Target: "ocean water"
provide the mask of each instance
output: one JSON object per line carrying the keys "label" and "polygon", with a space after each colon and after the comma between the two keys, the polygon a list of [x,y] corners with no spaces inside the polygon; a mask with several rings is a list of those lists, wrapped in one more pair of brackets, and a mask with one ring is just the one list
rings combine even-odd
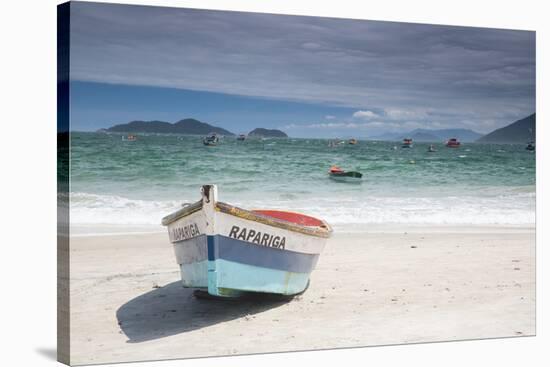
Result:
{"label": "ocean water", "polygon": [[[187,202],[199,200],[200,185],[210,183],[217,184],[220,200],[246,208],[275,208],[299,211],[325,219],[336,229],[353,227],[368,229],[368,224],[414,224],[533,225],[535,221],[535,154],[525,150],[525,145],[465,144],[457,149],[447,148],[441,143],[434,144],[438,152],[428,153],[428,143],[415,143],[413,149],[403,149],[398,142],[359,141],[357,145],[342,145],[330,149],[327,139],[248,139],[240,142],[231,137],[223,138],[217,147],[204,147],[199,136],[139,134],[137,142],[123,141],[120,134],[88,133],[71,133],[71,222],[77,225],[114,225],[135,227],[158,225],[163,217]],[[327,170],[334,164],[346,170],[355,170],[363,173],[363,179],[357,183],[336,182],[328,177]]]}

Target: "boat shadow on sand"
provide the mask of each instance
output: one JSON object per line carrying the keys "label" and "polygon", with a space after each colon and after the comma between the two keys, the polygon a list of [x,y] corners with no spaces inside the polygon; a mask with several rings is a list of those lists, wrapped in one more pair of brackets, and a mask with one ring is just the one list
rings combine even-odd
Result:
{"label": "boat shadow on sand", "polygon": [[143,294],[129,301],[120,307],[116,313],[118,323],[122,331],[128,338],[128,343],[136,343],[158,339],[207,327],[212,325],[258,313],[290,303],[290,299],[282,299],[265,295],[252,295],[239,299],[233,299],[225,300],[196,298],[193,294],[193,290],[182,287],[181,282],[177,281]]}

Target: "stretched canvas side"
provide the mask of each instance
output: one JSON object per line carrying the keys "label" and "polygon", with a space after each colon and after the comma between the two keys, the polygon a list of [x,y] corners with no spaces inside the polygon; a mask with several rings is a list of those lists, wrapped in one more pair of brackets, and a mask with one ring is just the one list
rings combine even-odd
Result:
{"label": "stretched canvas side", "polygon": [[58,203],[57,222],[57,304],[57,358],[59,362],[70,364],[70,279],[69,246],[69,173],[70,151],[69,116],[69,60],[70,22],[70,3],[59,4],[57,10],[58,17],[57,36],[58,45],[57,54],[57,71],[58,75],[57,84],[57,196]]}

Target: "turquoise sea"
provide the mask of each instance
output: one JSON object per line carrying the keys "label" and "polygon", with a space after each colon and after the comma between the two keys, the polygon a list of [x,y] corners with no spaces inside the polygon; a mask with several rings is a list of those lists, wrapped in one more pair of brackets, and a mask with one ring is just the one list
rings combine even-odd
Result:
{"label": "turquoise sea", "polygon": [[[412,149],[403,149],[399,142],[360,141],[357,145],[343,144],[333,148],[328,146],[328,139],[249,139],[238,142],[235,137],[224,137],[216,147],[204,146],[199,136],[138,134],[138,141],[122,141],[122,134],[88,133],[74,132],[71,136],[71,220],[73,224],[92,225],[158,225],[162,217],[185,203],[198,200],[200,185],[208,183],[218,184],[220,200],[246,208],[276,208],[294,210],[321,217],[337,228],[346,226],[390,223],[423,224],[503,224],[532,225],[535,221],[535,154],[525,150],[525,144],[512,145],[464,143],[459,149],[446,148],[442,142],[434,143],[437,153],[428,153],[428,143],[415,143]],[[346,170],[360,171],[364,178],[358,183],[345,183],[332,180],[326,175],[329,167],[335,164]]]}

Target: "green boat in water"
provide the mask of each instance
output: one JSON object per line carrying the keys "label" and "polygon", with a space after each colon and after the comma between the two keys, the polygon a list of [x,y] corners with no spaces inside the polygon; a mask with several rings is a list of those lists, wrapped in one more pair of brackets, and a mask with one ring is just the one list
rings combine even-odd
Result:
{"label": "green boat in water", "polygon": [[340,168],[341,167],[336,166],[332,166],[329,171],[328,173],[330,178],[338,181],[349,182],[360,182],[362,175],[360,172],[354,171],[345,171]]}

